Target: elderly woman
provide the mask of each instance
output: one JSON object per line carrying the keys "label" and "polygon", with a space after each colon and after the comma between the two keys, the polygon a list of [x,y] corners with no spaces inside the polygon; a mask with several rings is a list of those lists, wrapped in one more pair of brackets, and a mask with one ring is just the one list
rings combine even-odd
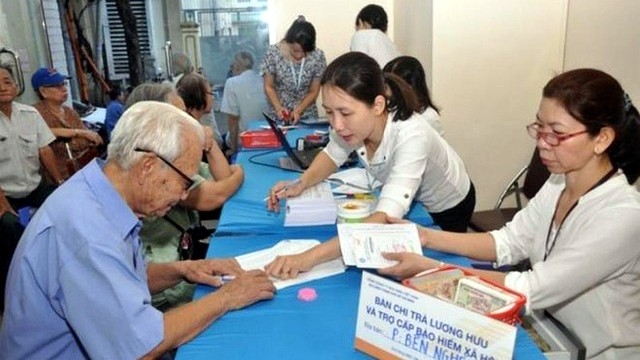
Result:
{"label": "elderly woman", "polygon": [[[63,105],[68,98],[67,83],[68,76],[58,73],[55,69],[41,68],[32,75],[31,83],[40,101],[34,105],[57,138],[65,138],[70,139],[68,143],[72,158],[83,158],[89,160],[99,155],[97,147],[102,144],[102,139],[96,132],[86,129],[79,116],[73,109]],[[58,170],[65,180],[71,175],[67,163],[69,156],[66,145],[61,142],[50,144],[55,154]]]}
{"label": "elderly woman", "polygon": [[320,90],[320,78],[326,66],[326,61],[324,52],[316,47],[316,31],[312,24],[300,16],[290,27],[282,40],[278,43],[270,46],[266,51],[261,68],[264,80],[264,89],[272,108],[272,112],[279,118],[296,123],[302,118],[318,118],[317,107],[315,103]]}

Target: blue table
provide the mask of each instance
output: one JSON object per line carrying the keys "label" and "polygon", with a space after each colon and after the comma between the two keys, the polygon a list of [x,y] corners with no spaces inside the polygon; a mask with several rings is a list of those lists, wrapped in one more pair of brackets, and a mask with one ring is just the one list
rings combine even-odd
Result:
{"label": "blue table", "polygon": [[[357,351],[353,347],[362,270],[351,267],[342,274],[283,289],[272,300],[260,302],[246,308],[226,314],[193,340],[179,348],[176,360],[217,358],[224,359],[365,359],[370,357]],[[211,241],[207,257],[220,258],[236,256],[270,247],[284,239],[314,239],[325,241],[337,234],[335,225],[304,227],[283,227],[283,214],[268,213],[263,200],[271,186],[277,181],[297,178],[299,174],[252,163],[248,160],[258,153],[260,162],[277,166],[279,157],[286,156],[284,151],[240,151],[237,160],[245,168],[245,182],[239,191],[224,205],[216,232]],[[523,330],[519,327],[516,341],[515,360],[544,359],[543,355]],[[408,217],[425,226],[433,225],[432,219],[422,206],[415,203]],[[469,265],[466,258],[427,250],[426,255],[454,264]],[[319,298],[308,303],[297,300],[297,291],[306,285],[316,289]],[[315,128],[303,128],[289,131],[287,135],[290,142],[311,132]],[[205,286],[198,286],[194,298],[199,298],[215,290]],[[261,123],[255,122],[250,127],[258,127]]]}
{"label": "blue table", "polygon": [[[365,359],[370,357],[355,350],[353,346],[362,271],[350,266],[345,273],[280,290],[273,300],[260,302],[241,310],[228,313],[190,342],[180,347],[176,359],[207,359],[211,358],[234,359]],[[281,240],[293,237],[282,234],[213,237],[209,249],[208,257],[230,257],[270,247]],[[544,359],[543,355],[523,330],[519,327],[517,335],[514,358],[518,360],[525,359]],[[460,257],[428,250],[426,254],[442,261],[468,266],[468,260]],[[297,290],[307,286],[315,288],[319,296],[314,302],[302,302],[297,299]],[[202,297],[214,289],[200,285],[196,292],[195,298]]]}

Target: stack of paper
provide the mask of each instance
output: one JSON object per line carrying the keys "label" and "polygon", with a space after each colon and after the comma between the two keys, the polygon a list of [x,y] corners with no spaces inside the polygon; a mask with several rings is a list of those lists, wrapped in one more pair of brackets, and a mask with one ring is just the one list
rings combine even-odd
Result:
{"label": "stack of paper", "polygon": [[334,193],[343,194],[354,194],[369,193],[375,190],[382,185],[379,181],[374,178],[371,174],[367,174],[367,170],[363,168],[352,168],[332,174],[327,180],[337,185],[333,190]]}
{"label": "stack of paper", "polygon": [[301,226],[318,225],[335,224],[337,215],[337,207],[331,191],[330,185],[325,182],[321,182],[316,185],[305,189],[299,196],[287,199],[286,204],[284,226]]}
{"label": "stack of paper", "polygon": [[422,254],[421,245],[416,225],[411,223],[397,224],[385,224],[359,223],[353,224],[346,223],[337,225],[340,245],[344,263],[347,265],[351,265],[363,268],[381,268],[391,266],[396,262],[383,258],[382,253],[413,252],[411,253]]}
{"label": "stack of paper", "polygon": [[[237,261],[244,270],[251,270],[258,269],[262,270],[278,256],[299,254],[321,243],[317,240],[291,239],[293,240],[282,240],[272,247],[236,257]],[[296,279],[283,280],[272,278],[274,285],[277,289],[281,289],[290,286],[342,273],[345,271],[345,267],[340,258],[320,264],[314,267],[309,271],[299,274]]]}

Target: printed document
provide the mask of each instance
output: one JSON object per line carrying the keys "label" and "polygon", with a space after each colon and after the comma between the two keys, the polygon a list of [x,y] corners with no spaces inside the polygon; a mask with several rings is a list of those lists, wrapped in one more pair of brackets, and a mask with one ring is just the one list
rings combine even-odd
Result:
{"label": "printed document", "polygon": [[286,209],[284,222],[284,226],[299,226],[320,225],[335,224],[337,215],[337,207],[329,184],[325,182],[320,182],[314,186],[307,188],[300,195],[286,199]]}
{"label": "printed document", "polygon": [[[317,240],[303,239],[291,239],[289,240],[282,240],[272,247],[236,257],[236,259],[244,270],[251,270],[255,269],[264,270],[264,267],[270,263],[278,256],[299,254],[321,243]],[[283,280],[275,278],[271,278],[276,288],[280,289],[318,279],[339,274],[345,272],[345,267],[341,259],[337,259],[317,265],[308,271],[300,273],[296,279]]]}
{"label": "printed document", "polygon": [[382,224],[360,223],[353,224],[346,223],[337,225],[340,245],[344,263],[346,264],[363,268],[382,268],[394,265],[396,262],[381,257],[383,252],[395,253],[400,252],[410,252],[418,254],[422,254],[422,250],[416,225],[408,223],[404,224]]}

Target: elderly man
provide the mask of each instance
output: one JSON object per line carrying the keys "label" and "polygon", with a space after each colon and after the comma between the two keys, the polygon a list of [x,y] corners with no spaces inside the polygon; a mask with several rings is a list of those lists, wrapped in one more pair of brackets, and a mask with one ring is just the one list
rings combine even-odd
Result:
{"label": "elderly man", "polygon": [[239,134],[243,131],[247,129],[247,123],[251,120],[257,120],[262,118],[262,112],[270,110],[263,88],[263,81],[262,77],[252,69],[254,64],[254,59],[252,54],[246,51],[236,53],[231,69],[233,76],[226,81],[221,106],[221,111],[227,114],[228,128],[228,132],[225,139],[225,144],[228,149],[225,155],[230,156],[236,153],[238,149]]}
{"label": "elderly man", "polygon": [[[171,105],[155,102],[140,102],[126,111],[115,127],[109,148],[107,161],[94,160],[53,193],[28,226],[17,249],[9,272],[7,308],[0,336],[0,353],[11,359],[56,357],[65,359],[92,358],[116,359],[155,358],[189,340],[225,313],[274,296],[275,287],[262,271],[243,272],[235,260],[199,260],[146,265],[139,240],[140,218],[147,216],[163,216],[179,201],[187,197],[203,148],[203,134],[201,126],[187,114]],[[163,314],[151,306],[151,294],[160,291],[182,280],[219,286],[218,290],[196,301]],[[236,275],[234,280],[222,286],[221,275]]]}
{"label": "elderly man", "polygon": [[46,198],[56,187],[42,183],[40,172],[41,162],[59,184],[62,180],[62,176],[57,172],[54,154],[49,145],[55,137],[35,108],[14,102],[17,96],[17,86],[13,79],[11,66],[0,65],[0,293],[0,314],[4,307],[4,293],[6,276],[12,256],[24,229],[19,221],[17,211],[26,206],[39,207]]}

